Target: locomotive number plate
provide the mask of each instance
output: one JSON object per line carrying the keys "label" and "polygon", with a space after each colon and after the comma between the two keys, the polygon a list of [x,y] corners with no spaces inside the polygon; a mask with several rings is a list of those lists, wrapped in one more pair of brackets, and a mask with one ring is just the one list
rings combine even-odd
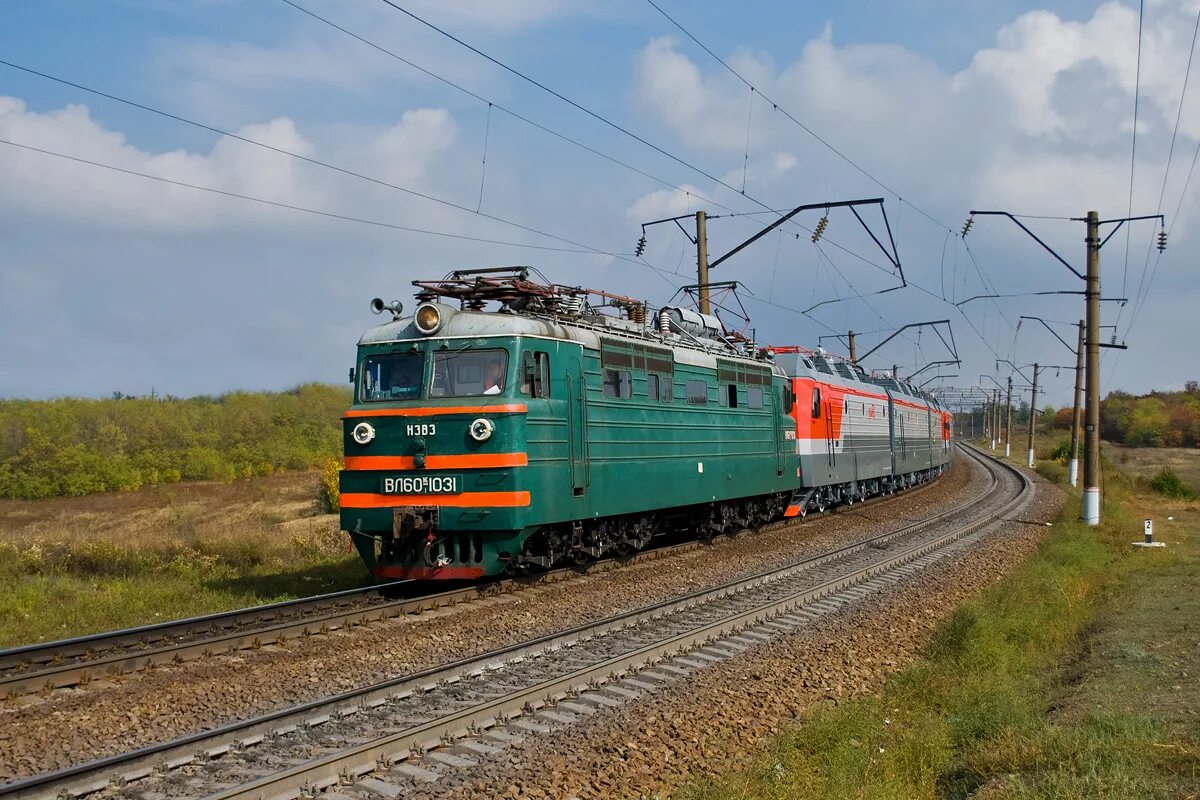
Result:
{"label": "locomotive number plate", "polygon": [[417,476],[407,476],[385,477],[381,479],[381,493],[386,494],[456,494],[461,493],[462,476],[454,475],[421,475]]}

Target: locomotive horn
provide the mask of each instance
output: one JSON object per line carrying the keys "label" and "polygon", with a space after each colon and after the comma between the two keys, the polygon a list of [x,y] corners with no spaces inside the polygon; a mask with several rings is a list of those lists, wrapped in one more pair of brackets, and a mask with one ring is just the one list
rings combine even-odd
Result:
{"label": "locomotive horn", "polygon": [[386,310],[390,311],[393,315],[393,319],[399,319],[403,309],[401,301],[394,301],[391,303],[386,303],[380,298],[373,298],[370,304],[371,309],[374,314],[379,314]]}

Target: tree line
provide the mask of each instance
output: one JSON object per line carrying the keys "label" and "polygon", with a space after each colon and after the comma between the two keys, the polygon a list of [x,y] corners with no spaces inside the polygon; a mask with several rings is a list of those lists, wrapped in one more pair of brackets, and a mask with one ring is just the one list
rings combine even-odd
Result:
{"label": "tree line", "polygon": [[1120,391],[1113,391],[1101,402],[1101,436],[1106,440],[1130,446],[1147,447],[1200,447],[1200,385],[1195,381],[1187,381],[1184,391],[1170,392],[1152,392],[1141,397]]}
{"label": "tree line", "polygon": [[[1200,383],[1188,380],[1183,391],[1167,392],[1154,391],[1141,396],[1118,390],[1110,392],[1101,402],[1101,436],[1103,440],[1127,446],[1144,447],[1200,447]],[[1048,406],[1042,411],[1042,418],[1051,420],[1054,428],[1069,430],[1072,422],[1073,409],[1069,406],[1056,410]]]}
{"label": "tree line", "polygon": [[188,480],[225,480],[314,467],[328,459],[340,457],[342,446],[340,417],[351,401],[348,389],[322,384],[306,384],[285,392],[233,392],[214,397],[166,398],[117,396],[107,399],[61,398],[50,400],[0,400],[0,497],[33,499],[57,496],[76,496]]}

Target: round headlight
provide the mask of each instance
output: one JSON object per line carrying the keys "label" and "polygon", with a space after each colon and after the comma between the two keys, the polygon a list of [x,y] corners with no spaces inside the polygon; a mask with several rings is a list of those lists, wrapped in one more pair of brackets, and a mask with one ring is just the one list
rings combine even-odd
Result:
{"label": "round headlight", "polygon": [[469,433],[472,438],[480,442],[485,441],[492,436],[494,429],[494,424],[491,420],[484,418],[478,418],[471,423],[469,427]]}
{"label": "round headlight", "polygon": [[440,328],[442,323],[442,315],[437,305],[430,303],[423,303],[415,311],[414,321],[417,328],[423,335],[430,335],[437,332]]}
{"label": "round headlight", "polygon": [[360,422],[352,429],[352,437],[354,441],[361,445],[367,445],[374,439],[376,433],[374,428],[369,422]]}

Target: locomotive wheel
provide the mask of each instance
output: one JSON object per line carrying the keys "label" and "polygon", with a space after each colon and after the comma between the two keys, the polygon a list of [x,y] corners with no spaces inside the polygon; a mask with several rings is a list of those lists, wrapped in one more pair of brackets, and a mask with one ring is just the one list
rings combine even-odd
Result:
{"label": "locomotive wheel", "polygon": [[826,507],[825,498],[822,496],[817,498],[816,503],[816,510],[820,513],[825,513]]}

